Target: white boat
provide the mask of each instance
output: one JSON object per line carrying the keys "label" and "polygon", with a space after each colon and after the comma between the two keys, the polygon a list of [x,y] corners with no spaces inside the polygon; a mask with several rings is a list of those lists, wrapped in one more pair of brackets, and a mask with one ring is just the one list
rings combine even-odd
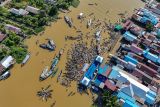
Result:
{"label": "white boat", "polygon": [[66,22],[69,26],[70,27],[74,26],[73,25],[71,18],[67,17],[69,16],[64,16],[64,18]]}
{"label": "white boat", "polygon": [[55,47],[55,42],[54,41],[50,39],[48,42],[52,47]]}
{"label": "white boat", "polygon": [[28,61],[30,57],[30,53],[28,53],[22,62],[21,66],[22,64],[22,66]]}
{"label": "white boat", "polygon": [[52,70],[48,71],[49,67],[48,66],[46,67],[45,68],[40,76],[39,80],[40,78],[40,81],[42,81],[46,79],[51,75],[53,71]]}
{"label": "white boat", "polygon": [[92,23],[92,19],[89,19],[87,22],[87,28],[89,28],[90,27]]}
{"label": "white boat", "polygon": [[80,13],[77,18],[80,19],[82,19],[84,14],[85,13]]}
{"label": "white boat", "polygon": [[100,30],[96,32],[95,35],[96,36],[96,40],[100,41],[101,37],[101,30]]}
{"label": "white boat", "polygon": [[1,76],[0,74],[0,80],[4,80],[7,79],[10,75],[10,71],[8,71],[4,72]]}

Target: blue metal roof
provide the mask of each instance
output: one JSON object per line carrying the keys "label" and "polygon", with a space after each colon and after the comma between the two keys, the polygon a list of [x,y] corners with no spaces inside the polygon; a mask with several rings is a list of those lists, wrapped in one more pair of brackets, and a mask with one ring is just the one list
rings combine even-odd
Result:
{"label": "blue metal roof", "polygon": [[124,59],[126,62],[130,62],[136,65],[137,63],[138,65],[138,61],[135,59],[127,55],[126,54]]}
{"label": "blue metal roof", "polygon": [[154,25],[156,25],[158,22],[157,17],[151,13],[151,12],[146,9],[143,9],[143,17],[141,18],[141,22],[146,24],[147,21],[149,21]]}
{"label": "blue metal roof", "polygon": [[127,99],[123,105],[123,107],[140,107],[134,103],[133,103],[129,101]]}
{"label": "blue metal roof", "polygon": [[144,50],[143,53],[144,57],[145,57],[150,60],[154,62],[157,62],[158,58],[158,56],[151,53],[146,50]]}
{"label": "blue metal roof", "polygon": [[116,78],[117,76],[118,74],[119,76],[119,72],[115,69],[112,68],[112,70],[109,76],[107,77],[112,78]]}
{"label": "blue metal roof", "polygon": [[150,96],[151,95],[146,94],[146,98],[145,102],[146,102],[151,105],[154,104],[155,100],[156,99]]}
{"label": "blue metal roof", "polygon": [[120,98],[126,101],[128,100],[129,101],[133,103],[137,102],[135,100],[135,99],[124,93],[120,91],[117,96],[120,100]]}
{"label": "blue metal roof", "polygon": [[124,38],[129,41],[135,41],[133,40],[137,39],[137,37],[129,32],[130,31],[126,31],[123,35]]}
{"label": "blue metal roof", "polygon": [[99,86],[101,82],[102,81],[100,81],[97,79],[96,78],[94,82],[96,86]]}
{"label": "blue metal roof", "polygon": [[104,67],[100,67],[98,71],[99,74],[103,74],[105,71],[106,73],[106,71],[109,67],[110,66],[106,64]]}
{"label": "blue metal roof", "polygon": [[152,97],[156,97],[157,95],[154,91],[150,90],[149,90],[147,94],[151,96]]}

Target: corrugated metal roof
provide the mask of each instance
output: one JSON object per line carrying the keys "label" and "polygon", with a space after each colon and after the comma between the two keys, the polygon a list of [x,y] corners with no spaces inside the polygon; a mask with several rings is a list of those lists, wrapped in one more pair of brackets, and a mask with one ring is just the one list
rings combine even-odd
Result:
{"label": "corrugated metal roof", "polygon": [[133,103],[128,100],[127,99],[123,105],[123,107],[140,107],[134,103]]}
{"label": "corrugated metal roof", "polygon": [[137,37],[129,32],[127,30],[123,35],[123,37],[127,40],[132,42],[133,41],[136,39],[137,39]]}
{"label": "corrugated metal roof", "polygon": [[134,64],[138,64],[138,61],[135,59],[127,55],[125,55],[124,59],[125,61],[130,62]]}

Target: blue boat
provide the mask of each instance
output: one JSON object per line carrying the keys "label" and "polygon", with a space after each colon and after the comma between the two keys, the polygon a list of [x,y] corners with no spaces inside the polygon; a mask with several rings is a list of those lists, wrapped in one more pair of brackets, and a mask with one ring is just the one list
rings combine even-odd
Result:
{"label": "blue boat", "polygon": [[59,62],[59,58],[57,57],[55,57],[52,62],[51,68],[49,69],[53,70],[54,70],[54,69],[58,63]]}

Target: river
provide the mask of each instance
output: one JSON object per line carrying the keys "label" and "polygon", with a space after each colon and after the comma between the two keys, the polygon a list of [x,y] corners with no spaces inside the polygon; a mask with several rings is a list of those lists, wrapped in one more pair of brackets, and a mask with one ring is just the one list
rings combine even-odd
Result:
{"label": "river", "polygon": [[[57,75],[53,78],[49,78],[45,81],[39,82],[39,76],[46,65],[50,65],[53,57],[57,54],[60,49],[65,47],[65,52],[60,61],[58,65],[59,69],[64,71],[66,60],[66,52],[75,41],[65,41],[64,36],[67,35],[76,35],[76,30],[69,28],[64,21],[64,19],[61,19],[56,22],[53,22],[51,26],[46,27],[44,34],[40,36],[34,36],[31,38],[26,40],[24,43],[28,45],[28,49],[31,53],[31,57],[28,63],[23,67],[19,65],[15,64],[12,70],[11,68],[11,77],[4,81],[0,81],[0,107],[49,107],[55,100],[56,102],[55,107],[90,107],[92,103],[92,99],[91,95],[81,95],[77,93],[73,96],[67,96],[71,91],[76,92],[76,83],[73,82],[70,88],[67,89],[56,82]],[[78,8],[72,8],[69,10],[73,10],[67,15],[73,18],[74,25],[78,28],[85,32],[90,31],[86,29],[86,25],[83,21],[81,24],[79,20],[77,20],[77,16],[80,12],[84,12],[85,15],[88,15],[93,12],[96,19],[104,20],[104,18],[112,22],[116,22],[119,17],[117,14],[127,12],[129,17],[131,15],[134,9],[145,5],[139,0],[80,0],[81,2]],[[53,90],[53,98],[48,100],[47,102],[41,100],[36,96],[36,92],[42,88],[40,87],[45,87],[49,85],[50,83]],[[47,43],[46,38],[50,38],[54,40],[57,46],[56,51],[52,52],[47,51],[40,48],[36,43],[37,39],[41,43]],[[88,3],[97,3],[97,6],[89,6]],[[64,17],[65,13],[60,13],[59,17]],[[108,13],[105,12],[108,11]]]}

